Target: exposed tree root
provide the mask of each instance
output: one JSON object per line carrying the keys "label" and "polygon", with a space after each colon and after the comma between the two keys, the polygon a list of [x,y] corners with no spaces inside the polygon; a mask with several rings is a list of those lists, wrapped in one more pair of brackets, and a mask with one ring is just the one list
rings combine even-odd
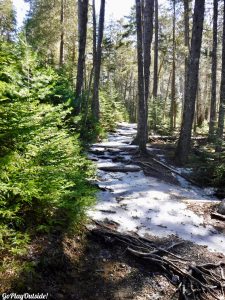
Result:
{"label": "exposed tree root", "polygon": [[126,247],[125,251],[136,257],[137,257],[144,261],[158,266],[164,275],[173,285],[177,287],[175,295],[171,298],[172,300],[177,293],[179,296],[179,300],[184,300],[215,299],[219,300],[224,299],[225,278],[224,273],[225,262],[220,262],[216,264],[211,263],[203,264],[198,264],[173,253],[172,251],[182,245],[184,242],[178,242],[166,247],[166,248],[158,246],[148,239],[128,234],[123,234],[109,228],[103,224],[93,221],[97,224],[97,228],[92,229],[91,232],[99,237],[103,238],[105,242],[113,244],[118,243]]}

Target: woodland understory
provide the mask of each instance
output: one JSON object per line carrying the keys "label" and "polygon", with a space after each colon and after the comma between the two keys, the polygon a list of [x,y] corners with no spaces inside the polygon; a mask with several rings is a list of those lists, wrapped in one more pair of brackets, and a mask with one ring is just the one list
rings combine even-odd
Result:
{"label": "woodland understory", "polygon": [[[90,210],[96,211],[99,203],[107,206],[108,196],[125,208],[122,202],[130,199],[127,191],[118,195],[113,182],[120,186],[123,176],[128,177],[136,172],[144,182],[151,180],[159,186],[157,192],[161,193],[162,186],[167,185],[179,190],[210,192],[210,196],[203,197],[205,201],[186,201],[182,195],[173,195],[173,200],[179,204],[184,201],[189,214],[202,219],[201,228],[211,228],[214,235],[225,236],[225,155],[224,132],[225,100],[225,0],[132,0],[129,14],[118,20],[107,18],[107,0],[25,0],[29,8],[22,27],[18,29],[16,11],[12,0],[0,0],[0,249],[0,293],[47,293],[47,299],[107,300],[132,299],[162,299],[166,300],[225,299],[225,257],[221,251],[224,241],[213,252],[207,245],[173,234],[164,237],[150,232],[143,236],[136,231],[120,231],[121,224],[111,221],[115,211],[102,207],[101,214],[108,214],[104,219],[91,217]],[[149,190],[137,191],[140,201]],[[101,186],[101,179],[106,184],[110,177],[111,183],[107,186]],[[142,187],[140,182],[134,180],[134,185]],[[165,221],[157,226],[167,228]]]}

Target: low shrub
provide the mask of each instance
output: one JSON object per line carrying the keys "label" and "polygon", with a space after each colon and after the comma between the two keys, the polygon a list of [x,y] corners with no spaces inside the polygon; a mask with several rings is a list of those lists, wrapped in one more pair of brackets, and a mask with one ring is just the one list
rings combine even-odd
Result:
{"label": "low shrub", "polygon": [[[3,251],[19,254],[23,253],[31,233],[48,232],[56,226],[67,228],[78,222],[83,215],[86,207],[93,203],[95,196],[95,191],[89,183],[89,179],[94,173],[94,169],[82,153],[82,149],[77,134],[65,127],[65,118],[70,111],[62,104],[56,106],[44,100],[52,93],[52,89],[57,84],[53,81],[58,77],[53,71],[41,71],[39,80],[35,79],[39,68],[33,59],[27,59],[26,69],[23,67],[24,61],[24,52],[29,53],[27,49],[19,49],[3,43],[0,47],[0,98],[0,210],[1,226],[0,245]],[[33,82],[39,85],[34,89]]]}

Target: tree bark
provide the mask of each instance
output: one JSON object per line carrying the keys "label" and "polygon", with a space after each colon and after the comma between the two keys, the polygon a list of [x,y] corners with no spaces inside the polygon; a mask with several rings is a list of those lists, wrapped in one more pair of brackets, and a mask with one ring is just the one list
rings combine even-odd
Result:
{"label": "tree bark", "polygon": [[137,38],[137,49],[138,71],[138,120],[137,137],[139,146],[139,150],[142,152],[146,152],[146,136],[147,132],[146,113],[145,93],[144,82],[144,76],[143,55],[143,40],[142,19],[142,15],[141,2],[140,0],[136,0],[136,16]]}
{"label": "tree bark", "polygon": [[60,45],[60,53],[59,62],[59,66],[62,67],[64,62],[64,0],[61,0],[61,4],[60,21],[61,28]]}
{"label": "tree bark", "polygon": [[[185,0],[183,1],[184,5],[184,41],[186,49],[185,58],[185,82],[184,86],[186,89],[187,83],[186,85],[187,80],[188,70],[188,54],[190,50],[190,44],[189,39],[190,41],[189,32],[189,1],[191,0]],[[184,98],[185,96],[185,88],[184,90]]]}
{"label": "tree bark", "polygon": [[105,9],[105,0],[101,0],[100,14],[99,17],[98,36],[96,55],[94,65],[94,83],[93,90],[92,109],[92,114],[94,118],[98,123],[99,119],[99,89],[100,73],[101,65],[102,47],[102,43],[104,27]]}
{"label": "tree bark", "polygon": [[95,0],[93,0],[92,5],[92,12],[93,16],[92,14],[93,20],[93,66],[95,65],[96,57],[96,38],[97,34],[96,23],[96,13],[95,4]]}
{"label": "tree bark", "polygon": [[223,20],[223,27],[222,46],[222,64],[221,77],[220,96],[219,119],[218,117],[217,139],[217,142],[216,151],[219,152],[222,150],[223,136],[224,125],[225,105],[225,0],[222,2],[224,3]]}
{"label": "tree bark", "polygon": [[155,38],[154,53],[154,71],[153,88],[153,97],[155,98],[157,97],[158,89],[158,54],[158,0],[155,0],[155,30],[154,34]]}
{"label": "tree bark", "polygon": [[[163,116],[163,122],[165,122],[166,116],[166,110],[167,100],[169,92],[169,88],[172,74],[172,69],[169,74],[169,77],[166,91],[164,103]],[[155,131],[156,129],[157,121],[155,125]]]}
{"label": "tree bark", "polygon": [[[144,68],[144,76],[145,96],[145,111],[146,109],[145,118],[145,122],[147,125],[148,119],[148,106],[150,78],[151,53],[151,46],[153,34],[153,20],[154,4],[154,0],[145,0],[144,3],[144,13],[143,11],[144,23],[143,34],[144,34],[143,38]],[[148,130],[146,127],[146,133],[145,131],[146,137],[146,143],[148,139]]]}
{"label": "tree bark", "polygon": [[136,140],[139,146],[139,152],[146,152],[146,146],[148,134],[147,128],[148,106],[149,87],[150,69],[151,58],[150,54],[152,37],[153,30],[153,26],[152,22],[153,20],[154,0],[148,0],[142,1],[140,0],[136,0],[136,16],[137,38],[137,49],[138,71],[138,126]]}
{"label": "tree bark", "polygon": [[188,64],[188,75],[187,77],[186,88],[184,106],[181,130],[176,151],[176,158],[178,163],[183,164],[187,161],[189,152],[190,152],[191,134],[194,116],[195,108],[196,96],[198,83],[199,63],[201,47],[203,26],[204,15],[205,5],[205,0],[196,0],[195,3],[193,19],[192,37],[190,54]]}
{"label": "tree bark", "polygon": [[217,86],[216,88],[217,82],[217,32],[218,12],[218,0],[214,0],[213,5],[213,44],[212,55],[211,76],[211,99],[210,112],[209,133],[209,141],[213,141],[215,133],[216,117],[216,94]]}
{"label": "tree bark", "polygon": [[170,117],[170,130],[171,132],[174,130],[176,122],[176,102],[175,104],[176,98],[176,92],[175,87],[176,77],[176,73],[175,54],[176,49],[175,34],[176,16],[176,9],[175,11],[176,5],[176,4],[175,0],[173,0],[173,55],[172,68],[172,72],[171,91],[171,98]]}
{"label": "tree bark", "polygon": [[79,48],[78,63],[77,70],[76,91],[76,99],[78,103],[75,104],[76,106],[74,110],[77,115],[80,112],[81,108],[81,95],[84,82],[84,76],[85,56],[86,42],[87,30],[88,10],[88,0],[78,0],[78,24],[79,44]]}
{"label": "tree bark", "polygon": [[71,60],[70,75],[71,80],[74,81],[74,67],[76,59],[76,36],[74,32],[72,43],[72,51]]}

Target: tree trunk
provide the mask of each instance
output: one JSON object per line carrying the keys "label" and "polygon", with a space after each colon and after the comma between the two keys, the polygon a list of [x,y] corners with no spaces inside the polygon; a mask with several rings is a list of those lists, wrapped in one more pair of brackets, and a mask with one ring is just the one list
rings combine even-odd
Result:
{"label": "tree trunk", "polygon": [[179,164],[183,164],[187,161],[189,152],[190,151],[191,135],[195,109],[196,95],[198,83],[199,63],[201,47],[204,15],[205,0],[196,0],[195,3],[193,19],[192,37],[190,54],[188,64],[188,74],[186,83],[185,94],[184,108],[182,121],[181,130],[176,151],[176,158]]}
{"label": "tree trunk", "polygon": [[204,95],[200,84],[198,84],[198,88],[196,100],[196,130],[201,127],[204,121],[204,102],[203,104],[204,99]]}
{"label": "tree trunk", "polygon": [[[163,122],[165,122],[166,116],[166,110],[167,100],[169,92],[170,83],[172,74],[172,69],[170,73],[169,72],[169,77],[167,86],[165,98],[164,102],[163,117]],[[155,130],[156,128],[157,122],[155,125]]]}
{"label": "tree trunk", "polygon": [[176,98],[175,84],[176,80],[176,73],[175,54],[176,49],[175,40],[175,34],[176,16],[176,12],[175,7],[176,9],[176,4],[175,0],[173,0],[173,57],[172,68],[172,72],[171,91],[171,99],[170,118],[170,130],[171,132],[174,130],[176,121],[175,122],[176,116],[176,102],[175,104]]}
{"label": "tree trunk", "polygon": [[61,0],[61,4],[60,21],[61,30],[60,43],[60,49],[59,66],[62,67],[64,62],[64,0]]}
{"label": "tree trunk", "polygon": [[[148,121],[148,105],[149,93],[150,75],[151,55],[151,47],[153,32],[153,20],[154,4],[154,0],[145,0],[144,3],[144,13],[143,11],[144,22],[143,35],[144,33],[143,39],[144,69],[144,77],[145,97],[145,111],[146,109],[145,118],[145,122],[147,125]],[[146,127],[146,133],[145,131],[146,137],[146,143],[148,139],[148,130]]]}
{"label": "tree trunk", "polygon": [[71,63],[70,76],[72,81],[74,81],[74,67],[76,59],[76,37],[75,32],[73,36],[72,46],[72,50]]}
{"label": "tree trunk", "polygon": [[152,23],[153,19],[154,1],[152,0],[143,1],[139,0],[136,0],[136,15],[137,37],[137,49],[138,71],[138,126],[136,140],[139,146],[139,151],[144,153],[146,150],[146,146],[148,134],[147,128],[148,106],[149,87],[150,69],[151,58],[150,54],[152,37],[153,27]]}
{"label": "tree trunk", "polygon": [[222,150],[223,136],[224,125],[225,105],[225,0],[223,0],[224,4],[223,21],[223,27],[222,46],[222,64],[221,77],[220,96],[219,119],[218,117],[217,139],[217,142],[216,151],[219,152]]}
{"label": "tree trunk", "polygon": [[91,90],[92,83],[93,77],[93,67],[92,67],[89,79],[89,81],[87,93],[86,105],[85,110],[85,114],[84,121],[85,119],[84,123],[86,124],[87,122],[89,111],[89,102]]}
{"label": "tree trunk", "polygon": [[[190,40],[189,33],[189,1],[191,0],[184,0],[184,41],[186,49],[185,58],[185,82],[184,87],[186,88],[187,86],[186,81],[187,83],[188,67],[188,54],[190,50],[190,45],[189,38]],[[184,99],[185,97],[185,88],[184,90]]]}
{"label": "tree trunk", "polygon": [[213,43],[212,56],[211,77],[211,99],[210,112],[209,133],[209,141],[213,141],[215,133],[216,117],[216,94],[217,74],[217,32],[218,12],[218,0],[214,0],[213,5]]}
{"label": "tree trunk", "polygon": [[155,0],[155,30],[154,34],[155,38],[154,57],[154,71],[153,88],[153,97],[155,98],[157,97],[158,87],[158,0]]}
{"label": "tree trunk", "polygon": [[95,4],[95,0],[93,0],[92,5],[93,22],[93,66],[95,65],[96,59],[96,38],[97,34],[96,23],[96,13]]}
{"label": "tree trunk", "polygon": [[88,0],[78,0],[78,24],[79,44],[79,50],[78,63],[77,70],[76,91],[76,99],[78,103],[74,104],[76,105],[74,111],[77,115],[80,112],[81,108],[81,94],[83,86],[84,80],[84,76],[85,56],[86,42],[87,30],[88,10]]}
{"label": "tree trunk", "polygon": [[99,17],[98,37],[96,56],[94,64],[94,82],[93,91],[92,108],[92,112],[93,116],[96,121],[99,121],[99,91],[100,71],[101,65],[102,47],[102,43],[104,27],[105,9],[105,0],[101,0],[100,14]]}
{"label": "tree trunk", "polygon": [[143,61],[143,40],[142,23],[141,2],[140,0],[136,0],[136,16],[137,38],[137,49],[138,71],[138,121],[137,138],[139,146],[139,150],[142,152],[146,152],[146,137],[147,133],[146,114],[145,96],[144,79],[144,73],[143,68],[144,70]]}

